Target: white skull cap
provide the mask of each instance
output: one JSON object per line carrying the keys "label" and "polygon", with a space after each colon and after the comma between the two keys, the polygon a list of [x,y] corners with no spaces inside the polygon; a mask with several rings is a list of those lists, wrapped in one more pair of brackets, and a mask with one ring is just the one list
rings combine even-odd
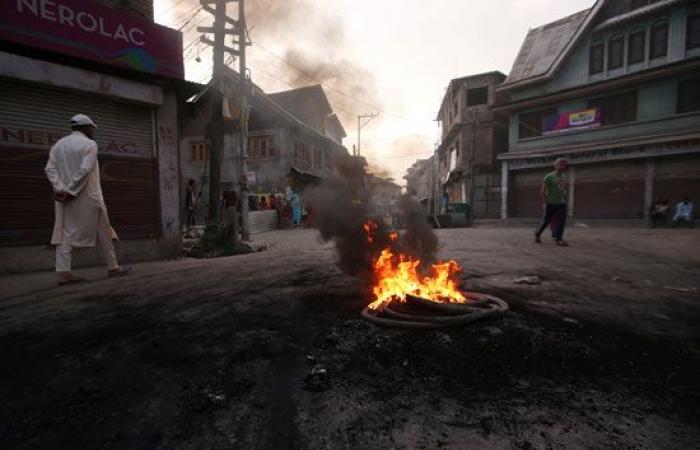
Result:
{"label": "white skull cap", "polygon": [[70,119],[70,122],[71,126],[91,126],[97,129],[97,125],[93,122],[91,118],[84,114],[77,114]]}

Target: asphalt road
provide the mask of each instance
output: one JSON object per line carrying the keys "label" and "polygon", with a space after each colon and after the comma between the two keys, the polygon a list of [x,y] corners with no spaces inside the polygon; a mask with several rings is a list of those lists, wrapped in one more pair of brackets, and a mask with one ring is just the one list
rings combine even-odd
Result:
{"label": "asphalt road", "polygon": [[[433,332],[386,331],[360,321],[357,314],[369,300],[361,282],[338,271],[332,245],[320,243],[314,230],[281,231],[256,236],[270,248],[257,254],[211,260],[184,260],[139,264],[134,274],[124,279],[106,279],[100,268],[83,270],[92,281],[78,286],[54,287],[49,272],[0,277],[0,448],[243,449],[619,448],[686,449],[700,443],[700,331],[700,232],[695,230],[661,230],[571,227],[568,236],[571,248],[532,243],[532,231],[521,227],[440,230],[441,256],[461,262],[466,288],[499,295],[511,304],[511,311],[501,318],[464,328]],[[539,285],[514,284],[520,276],[539,276]]]}

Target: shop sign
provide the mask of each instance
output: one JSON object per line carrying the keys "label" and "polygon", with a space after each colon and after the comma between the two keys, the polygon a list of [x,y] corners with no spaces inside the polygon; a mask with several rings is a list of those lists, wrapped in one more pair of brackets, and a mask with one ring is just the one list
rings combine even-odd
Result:
{"label": "shop sign", "polygon": [[584,110],[564,113],[546,117],[543,124],[543,134],[547,135],[557,133],[573,130],[577,130],[593,128],[601,126],[601,114],[599,109],[594,108]]}
{"label": "shop sign", "polygon": [[156,24],[146,19],[83,0],[0,0],[1,9],[0,20],[0,39],[11,42],[109,65],[180,79],[184,78],[182,51],[182,34],[178,31]]}

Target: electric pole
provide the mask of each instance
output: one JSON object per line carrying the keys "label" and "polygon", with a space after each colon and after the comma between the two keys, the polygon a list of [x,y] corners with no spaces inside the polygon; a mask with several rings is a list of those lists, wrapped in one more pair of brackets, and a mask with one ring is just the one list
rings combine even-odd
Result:
{"label": "electric pole", "polygon": [[[247,77],[246,60],[245,54],[247,45],[249,45],[245,20],[245,0],[200,0],[203,9],[214,16],[214,22],[212,27],[197,27],[197,31],[214,35],[213,41],[203,36],[199,37],[201,41],[213,47],[213,67],[211,93],[212,109],[208,133],[210,141],[210,189],[209,222],[218,222],[221,172],[221,158],[223,143],[223,111],[222,84],[224,80],[224,53],[228,53],[239,58],[239,77],[240,86],[239,90],[240,150],[240,172],[238,176],[240,183],[240,196],[242,216],[242,240],[249,240],[249,233],[247,180],[248,99],[249,85]],[[238,21],[227,16],[226,11],[227,2],[238,1]],[[233,41],[234,47],[225,46],[225,38],[226,34],[237,36]],[[227,28],[225,24],[230,24],[233,28]]]}
{"label": "electric pole", "polygon": [[[361,156],[361,129],[365,126],[375,118],[380,115],[373,113],[371,114],[360,115],[356,118],[358,118],[358,133],[356,155],[354,156]],[[363,122],[364,119],[369,119],[367,120]]]}
{"label": "electric pole", "polygon": [[246,56],[247,36],[247,28],[245,18],[245,0],[238,0],[239,7],[238,18],[238,39],[237,46],[239,61],[239,78],[241,86],[240,93],[240,128],[239,132],[240,138],[240,173],[239,180],[241,181],[240,194],[242,221],[242,225],[241,236],[243,241],[250,241],[249,214],[248,189],[247,171],[248,148],[248,99],[249,91],[251,86],[247,78]]}

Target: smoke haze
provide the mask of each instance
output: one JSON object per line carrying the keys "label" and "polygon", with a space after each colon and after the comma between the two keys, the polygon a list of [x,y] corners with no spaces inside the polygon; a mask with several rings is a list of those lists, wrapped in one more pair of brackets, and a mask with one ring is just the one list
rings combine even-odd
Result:
{"label": "smoke haze", "polygon": [[[420,269],[424,269],[434,262],[439,240],[426,220],[425,212],[415,200],[405,197],[401,201],[401,215],[405,228],[398,240],[392,242],[390,235],[391,231],[378,217],[373,217],[370,209],[372,192],[366,183],[367,175],[367,167],[363,158],[347,157],[339,166],[338,177],[321,181],[319,185],[307,189],[304,193],[305,200],[311,207],[314,213],[316,225],[324,241],[334,243],[338,254],[338,263],[342,270],[351,275],[362,275],[369,271],[373,258],[377,257],[383,249],[392,246],[393,250],[422,260]],[[370,219],[379,227],[372,233],[373,241],[368,242],[364,226]]]}

